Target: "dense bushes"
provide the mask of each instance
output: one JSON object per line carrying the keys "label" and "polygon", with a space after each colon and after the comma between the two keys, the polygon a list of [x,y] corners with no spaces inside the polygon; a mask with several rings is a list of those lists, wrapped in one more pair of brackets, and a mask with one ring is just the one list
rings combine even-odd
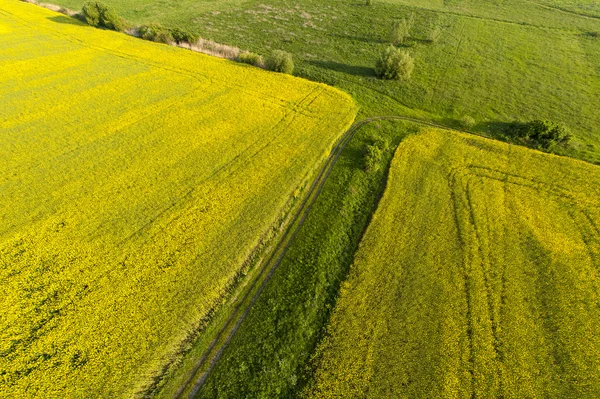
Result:
{"label": "dense bushes", "polygon": [[[124,31],[127,27],[126,21],[122,18],[113,10],[107,6],[99,2],[87,2],[82,9],[81,16],[90,26],[101,27],[118,31]],[[156,23],[152,23],[138,27],[137,32],[140,37],[147,40],[164,43],[175,43],[179,44],[184,42],[191,43],[196,43],[201,38],[198,34],[179,28],[168,28]]]}
{"label": "dense bushes", "polygon": [[291,54],[280,50],[274,50],[271,54],[266,61],[266,68],[272,71],[284,73],[288,74],[292,74],[294,69],[294,65],[293,60]]}
{"label": "dense bushes", "polygon": [[143,25],[138,28],[138,33],[140,37],[146,40],[164,43],[169,43],[176,42],[171,32],[171,30],[159,24],[151,23],[152,24]]}
{"label": "dense bushes", "polygon": [[138,28],[138,35],[142,38],[146,40],[163,43],[175,43],[180,44],[186,42],[191,44],[197,42],[201,38],[198,34],[179,28],[168,28],[156,23],[150,23],[152,24],[143,25]]}
{"label": "dense bushes", "polygon": [[558,146],[564,147],[568,145],[572,137],[566,126],[549,121],[537,120],[525,123],[521,122],[514,122],[509,125],[508,132],[510,137],[521,141],[528,146],[545,150],[551,150]]}
{"label": "dense bushes", "polygon": [[180,28],[173,28],[169,30],[174,41],[178,44],[185,42],[192,44],[198,42],[200,38],[200,35]]}
{"label": "dense bushes", "polygon": [[379,136],[371,136],[369,144],[365,147],[364,162],[364,170],[368,173],[377,171],[382,163],[382,159],[389,149],[389,142],[382,137],[378,135]]}
{"label": "dense bushes", "polygon": [[261,56],[255,53],[247,52],[243,53],[241,53],[238,57],[238,61],[244,63],[252,65],[259,67],[262,67],[264,64],[263,60]]}
{"label": "dense bushes", "polygon": [[88,24],[92,26],[105,28],[118,31],[122,31],[126,29],[126,22],[113,10],[107,6],[99,2],[88,2],[83,6],[81,15]]}
{"label": "dense bushes", "polygon": [[377,76],[382,79],[409,80],[414,68],[414,62],[412,57],[406,52],[398,49],[393,46],[389,46],[382,52],[376,62],[375,71]]}

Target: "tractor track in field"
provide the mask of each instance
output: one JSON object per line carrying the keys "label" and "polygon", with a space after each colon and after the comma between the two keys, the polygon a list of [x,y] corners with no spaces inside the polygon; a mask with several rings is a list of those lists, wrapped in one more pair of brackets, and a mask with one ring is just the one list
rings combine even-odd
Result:
{"label": "tractor track in field", "polygon": [[214,368],[233,337],[242,323],[246,318],[284,257],[307,217],[313,205],[319,196],[333,168],[337,162],[347,144],[362,127],[373,122],[395,120],[409,122],[427,126],[473,134],[474,133],[459,130],[444,125],[415,118],[392,115],[388,116],[378,116],[366,118],[354,123],[342,136],[337,142],[317,176],[310,186],[307,194],[283,233],[279,241],[268,256],[254,279],[249,285],[245,293],[234,307],[231,314],[201,357],[196,363],[185,383],[178,389],[173,398],[177,399],[186,398],[193,399],[201,389],[210,373]]}

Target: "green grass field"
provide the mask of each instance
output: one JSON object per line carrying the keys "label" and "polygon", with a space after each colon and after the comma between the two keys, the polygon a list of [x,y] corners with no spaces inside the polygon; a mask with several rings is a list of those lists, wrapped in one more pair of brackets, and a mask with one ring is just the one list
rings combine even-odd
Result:
{"label": "green grass field", "polygon": [[[235,4],[215,2],[194,6],[165,1],[145,0],[144,12],[137,12],[140,0],[105,0],[124,16],[137,23],[153,21],[194,29],[204,37],[266,55],[273,49],[282,49],[293,53],[297,62],[297,72],[300,76],[334,85],[352,94],[361,107],[361,115],[401,114],[439,121],[452,126],[467,116],[475,118],[475,131],[494,137],[502,124],[513,120],[548,119],[567,124],[577,136],[573,147],[567,154],[600,163],[600,113],[596,111],[600,100],[600,38],[591,36],[589,32],[600,32],[600,20],[546,7],[545,3],[597,10],[598,2],[579,2],[551,0],[507,0],[500,2],[489,0],[459,0],[447,2],[439,0],[375,0],[372,7],[362,6],[363,0],[304,0],[297,2],[282,0],[250,0]],[[376,56],[387,44],[388,33],[393,19],[405,17],[412,13],[416,16],[412,40],[407,48],[415,58],[415,70],[409,83],[379,81],[374,76],[373,68]],[[439,41],[433,44],[423,41],[432,24],[443,27]],[[83,0],[59,0],[61,4],[77,9],[81,7]],[[210,7],[210,9],[196,13],[193,7]]]}
{"label": "green grass field", "polygon": [[308,397],[320,398],[459,397],[506,397],[596,398],[600,396],[600,284],[600,168],[585,163],[462,134],[434,130],[408,138],[400,144],[391,167],[387,189],[363,239],[332,314],[327,335],[314,357],[315,377],[304,393]]}
{"label": "green grass field", "polygon": [[353,120],[357,109],[348,95],[327,86],[90,27],[59,14],[15,0],[0,0],[0,237],[0,398],[130,397],[147,386],[166,364],[173,364],[189,336],[201,330],[230,293],[249,256],[282,215],[296,191],[323,161],[336,141]]}

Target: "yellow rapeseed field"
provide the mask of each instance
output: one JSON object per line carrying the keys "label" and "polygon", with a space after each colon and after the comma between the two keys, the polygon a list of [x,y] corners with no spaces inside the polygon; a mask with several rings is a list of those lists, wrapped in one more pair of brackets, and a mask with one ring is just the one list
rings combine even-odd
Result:
{"label": "yellow rapeseed field", "polygon": [[316,398],[600,398],[600,167],[468,135],[433,130],[411,137],[399,146],[392,164],[387,189],[372,222],[367,231],[333,313],[327,336],[315,357],[316,376],[306,395]]}
{"label": "yellow rapeseed field", "polygon": [[326,157],[333,144],[354,119],[356,109],[350,97],[326,86],[90,27],[56,13],[15,0],[0,1],[0,398],[131,398],[157,374],[192,329],[221,301],[245,259],[279,216],[292,194]]}

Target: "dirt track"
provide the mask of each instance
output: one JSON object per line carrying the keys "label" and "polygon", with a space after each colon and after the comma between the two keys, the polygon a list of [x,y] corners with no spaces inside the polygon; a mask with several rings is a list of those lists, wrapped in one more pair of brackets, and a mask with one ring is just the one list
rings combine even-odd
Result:
{"label": "dirt track", "polygon": [[385,120],[401,120],[443,129],[456,130],[443,125],[414,118],[399,116],[378,116],[364,119],[353,124],[338,141],[315,180],[311,184],[307,194],[300,206],[290,221],[287,228],[253,281],[249,285],[244,296],[238,302],[224,325],[196,364],[185,383],[176,392],[174,399],[183,398],[186,393],[188,398],[193,399],[201,388],[239,327],[245,319],[290,247],[296,235],[302,226],[312,206],[318,197],[330,173],[340,156],[342,151],[360,128],[370,123]]}

